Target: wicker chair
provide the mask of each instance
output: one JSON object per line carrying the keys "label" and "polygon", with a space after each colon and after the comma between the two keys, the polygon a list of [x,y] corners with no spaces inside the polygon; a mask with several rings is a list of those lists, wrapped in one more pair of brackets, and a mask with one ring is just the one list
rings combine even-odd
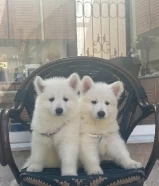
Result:
{"label": "wicker chair", "polygon": [[[159,126],[158,107],[157,105],[149,104],[147,97],[144,90],[138,81],[122,68],[107,60],[91,57],[77,57],[73,58],[67,58],[51,62],[41,67],[28,76],[22,84],[15,97],[13,107],[9,109],[0,109],[0,161],[3,166],[9,165],[12,172],[18,183],[23,186],[29,186],[33,185],[42,186],[93,186],[142,186],[149,175],[156,161],[159,157]],[[120,127],[120,131],[121,135],[126,142],[132,131],[141,120],[152,114],[156,115],[154,123],[156,124],[155,138],[152,153],[145,168],[129,170],[126,170],[109,161],[104,161],[101,166],[103,167],[104,175],[97,175],[89,176],[80,168],[78,176],[60,176],[60,169],[51,168],[53,169],[48,168],[43,170],[43,172],[35,173],[27,172],[24,168],[20,173],[13,158],[10,146],[8,126],[10,118],[16,120],[14,121],[21,122],[29,131],[30,121],[31,121],[34,108],[35,98],[36,95],[33,86],[33,81],[36,75],[46,78],[58,76],[68,77],[72,72],[77,72],[82,77],[87,74],[92,77],[94,81],[102,81],[107,83],[111,83],[120,79],[124,84],[125,90],[118,104],[119,111],[118,114],[118,120]]]}

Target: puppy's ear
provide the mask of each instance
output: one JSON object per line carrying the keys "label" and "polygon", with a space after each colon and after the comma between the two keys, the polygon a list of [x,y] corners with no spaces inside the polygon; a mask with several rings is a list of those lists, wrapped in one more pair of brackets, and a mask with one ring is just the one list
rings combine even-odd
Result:
{"label": "puppy's ear", "polygon": [[82,80],[82,92],[85,93],[92,88],[92,87],[94,83],[92,79],[90,79],[92,78],[88,76],[84,76]]}
{"label": "puppy's ear", "polygon": [[40,76],[36,76],[35,80],[34,81],[35,91],[36,89],[37,94],[41,94],[43,91],[45,87],[44,85],[44,81]]}
{"label": "puppy's ear", "polygon": [[70,75],[68,79],[69,84],[72,89],[76,91],[79,91],[80,79],[79,75],[76,73],[74,73]]}
{"label": "puppy's ear", "polygon": [[124,90],[124,87],[122,82],[120,81],[116,81],[118,82],[115,82],[111,84],[110,85],[111,88],[115,95],[117,99],[119,99],[121,95]]}

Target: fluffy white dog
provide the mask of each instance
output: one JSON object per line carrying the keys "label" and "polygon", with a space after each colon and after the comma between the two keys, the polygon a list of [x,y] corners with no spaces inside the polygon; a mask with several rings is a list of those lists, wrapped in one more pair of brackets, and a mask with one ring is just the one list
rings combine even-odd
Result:
{"label": "fluffy white dog", "polygon": [[119,127],[117,121],[117,114],[118,112],[117,107],[117,103],[123,91],[123,86],[122,82],[118,81],[109,85],[105,83],[100,82],[95,84],[89,76],[85,76],[82,80],[82,94],[80,102],[81,111],[80,142],[80,159],[86,171],[89,175],[94,174],[102,174],[103,172],[100,166],[100,162],[105,159],[111,159],[119,165],[125,168],[137,168],[141,167],[141,163],[132,160],[124,142],[119,133]]}
{"label": "fluffy white dog", "polygon": [[68,79],[60,77],[53,78],[44,80],[41,77],[37,76],[34,82],[35,88],[37,93],[37,97],[31,126],[32,132],[31,155],[24,167],[28,167],[26,171],[34,172],[38,172],[42,171],[44,167],[61,167],[61,175],[77,175],[77,165],[79,150],[79,127],[80,123],[79,110],[79,97],[77,93],[79,89],[80,79],[77,73],[73,73]]}

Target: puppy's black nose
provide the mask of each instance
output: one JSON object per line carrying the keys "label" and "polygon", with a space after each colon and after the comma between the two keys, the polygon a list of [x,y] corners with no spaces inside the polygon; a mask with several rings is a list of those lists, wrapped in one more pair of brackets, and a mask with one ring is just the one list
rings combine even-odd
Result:
{"label": "puppy's black nose", "polygon": [[56,110],[55,110],[57,115],[61,115],[63,113],[63,109],[61,108],[56,108]]}
{"label": "puppy's black nose", "polygon": [[104,111],[100,111],[97,113],[99,118],[103,118],[105,116],[105,112]]}

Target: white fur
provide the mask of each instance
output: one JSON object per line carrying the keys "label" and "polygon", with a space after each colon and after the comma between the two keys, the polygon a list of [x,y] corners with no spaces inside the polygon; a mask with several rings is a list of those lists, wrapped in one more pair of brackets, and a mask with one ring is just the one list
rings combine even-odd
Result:
{"label": "white fur", "polygon": [[[31,156],[23,167],[27,167],[27,171],[36,172],[42,171],[44,167],[61,167],[61,175],[77,175],[77,164],[79,149],[79,127],[80,123],[79,110],[79,97],[77,93],[79,90],[80,79],[78,75],[74,73],[67,79],[58,77],[45,80],[37,76],[34,82],[36,91],[38,95],[36,100],[35,107],[31,127],[32,131]],[[52,133],[58,130],[60,128],[61,128],[58,132],[51,137],[47,137],[40,134],[42,133]],[[59,116],[56,113],[56,108],[63,108],[63,114]],[[63,101],[64,97],[68,99],[68,101]],[[51,98],[55,99],[52,101],[48,100]]]}
{"label": "white fur", "polygon": [[[104,83],[94,83],[90,77],[86,76],[82,80],[82,94],[80,102],[81,123],[80,130],[81,135],[80,140],[80,159],[85,169],[88,174],[102,174],[103,172],[100,166],[100,162],[103,160],[110,159],[114,161],[118,164],[125,168],[137,168],[141,167],[141,163],[132,160],[124,142],[120,136],[118,130],[119,132],[119,127],[117,121],[117,103],[123,91],[123,84],[119,81],[109,85]],[[101,120],[98,116],[98,112],[102,111],[106,114]],[[101,140],[95,137],[91,137],[89,134],[94,134],[103,136]],[[97,104],[91,104],[95,100]]]}

